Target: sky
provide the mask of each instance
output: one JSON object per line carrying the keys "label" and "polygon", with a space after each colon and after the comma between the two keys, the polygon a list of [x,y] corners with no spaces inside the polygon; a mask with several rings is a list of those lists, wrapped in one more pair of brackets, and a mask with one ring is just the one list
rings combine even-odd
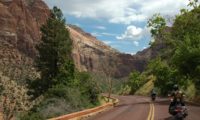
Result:
{"label": "sky", "polygon": [[94,36],[99,40],[123,53],[134,54],[144,49],[149,47],[149,42],[152,40],[151,35],[147,26],[147,22],[150,17],[155,13],[159,13],[166,18],[169,23],[174,16],[179,13],[180,9],[187,7],[189,0],[44,0],[51,9],[54,5],[55,6],[59,7],[62,11],[66,20],[67,24],[72,24],[76,25],[80,27],[85,31],[92,34]]}

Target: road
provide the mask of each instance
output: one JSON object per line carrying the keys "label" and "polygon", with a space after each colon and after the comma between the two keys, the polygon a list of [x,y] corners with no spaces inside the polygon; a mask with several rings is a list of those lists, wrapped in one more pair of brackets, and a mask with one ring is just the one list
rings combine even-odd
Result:
{"label": "road", "polygon": [[[112,109],[109,110],[98,114],[87,119],[88,120],[174,120],[174,118],[169,114],[168,113],[168,109],[169,101],[168,99],[158,98],[157,98],[155,102],[151,102],[150,98],[146,97],[138,96],[113,96],[120,100],[120,103]],[[188,105],[189,112],[189,116],[184,120],[200,120],[200,106]]]}

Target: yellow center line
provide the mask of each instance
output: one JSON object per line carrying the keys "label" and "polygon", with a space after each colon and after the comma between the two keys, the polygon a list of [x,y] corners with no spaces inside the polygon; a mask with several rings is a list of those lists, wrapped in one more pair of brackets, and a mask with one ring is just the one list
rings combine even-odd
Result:
{"label": "yellow center line", "polygon": [[147,120],[150,120],[151,119],[152,109],[152,103],[150,103],[150,107],[148,116]]}
{"label": "yellow center line", "polygon": [[155,112],[154,104],[152,104],[152,113],[151,120],[154,120],[154,110]]}
{"label": "yellow center line", "polygon": [[154,111],[155,113],[154,104],[152,103],[150,103],[150,108],[147,120],[154,120]]}

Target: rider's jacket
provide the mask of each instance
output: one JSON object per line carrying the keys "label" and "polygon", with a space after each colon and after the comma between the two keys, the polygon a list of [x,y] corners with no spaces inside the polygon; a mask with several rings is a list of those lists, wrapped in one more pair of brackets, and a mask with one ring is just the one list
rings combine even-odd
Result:
{"label": "rider's jacket", "polygon": [[184,95],[182,91],[178,90],[177,91],[173,91],[171,95],[172,98],[173,96],[173,101],[176,102],[178,101],[183,102],[184,98]]}

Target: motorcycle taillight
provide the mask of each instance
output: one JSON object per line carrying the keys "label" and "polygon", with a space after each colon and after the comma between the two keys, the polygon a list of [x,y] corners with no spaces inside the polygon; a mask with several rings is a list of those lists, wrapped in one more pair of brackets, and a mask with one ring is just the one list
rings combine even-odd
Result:
{"label": "motorcycle taillight", "polygon": [[179,107],[174,110],[177,112],[178,112],[182,111],[182,108]]}
{"label": "motorcycle taillight", "polygon": [[182,111],[179,109],[174,110],[177,112],[178,112]]}

